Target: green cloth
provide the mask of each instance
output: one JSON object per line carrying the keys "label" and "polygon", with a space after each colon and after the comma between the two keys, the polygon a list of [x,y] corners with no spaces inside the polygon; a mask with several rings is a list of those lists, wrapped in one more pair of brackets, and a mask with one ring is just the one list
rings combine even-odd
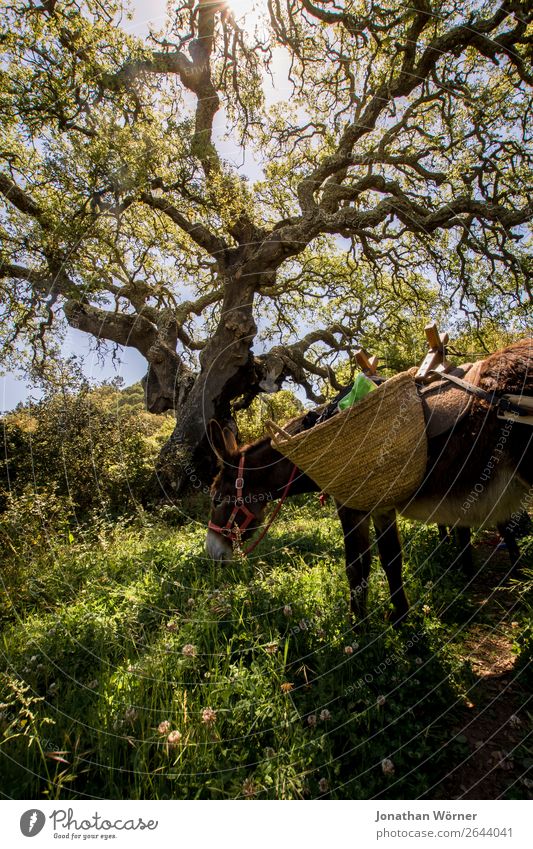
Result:
{"label": "green cloth", "polygon": [[342,411],[350,407],[362,399],[366,395],[377,388],[375,383],[367,377],[363,373],[359,373],[356,378],[350,392],[338,402],[338,409]]}

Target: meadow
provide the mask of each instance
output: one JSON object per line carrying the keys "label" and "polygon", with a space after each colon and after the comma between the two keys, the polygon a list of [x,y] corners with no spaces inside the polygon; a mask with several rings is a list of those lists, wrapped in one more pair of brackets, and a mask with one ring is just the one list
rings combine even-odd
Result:
{"label": "meadow", "polygon": [[[368,619],[355,630],[350,627],[341,530],[331,504],[321,509],[313,495],[290,500],[254,556],[220,569],[207,561],[204,550],[207,503],[189,503],[187,516],[175,508],[77,523],[47,502],[21,495],[0,517],[0,533],[5,556],[2,568],[0,713],[2,794],[14,798],[123,798],[390,799],[482,797],[526,798],[531,792],[530,702],[532,637],[531,570],[518,581],[505,580],[508,560],[482,537],[476,553],[477,574],[469,584],[453,564],[455,548],[440,543],[436,529],[402,522],[407,592],[413,607],[407,623],[397,630],[387,625],[388,589],[376,555],[373,562]],[[533,537],[521,540],[526,565],[532,566]]]}

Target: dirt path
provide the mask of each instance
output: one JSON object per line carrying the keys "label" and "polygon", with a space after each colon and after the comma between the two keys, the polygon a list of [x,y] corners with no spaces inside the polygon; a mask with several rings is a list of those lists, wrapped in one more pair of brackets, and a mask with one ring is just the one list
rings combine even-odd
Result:
{"label": "dirt path", "polygon": [[464,709],[464,721],[454,732],[466,738],[469,755],[447,778],[443,789],[450,799],[489,799],[521,797],[532,794],[533,783],[525,777],[526,768],[518,750],[531,733],[526,706],[531,713],[533,695],[528,705],[523,705],[527,696],[521,683],[520,670],[516,668],[516,656],[513,652],[513,641],[518,624],[515,619],[518,592],[509,581],[498,587],[498,583],[509,568],[509,562],[505,551],[495,553],[489,544],[478,546],[476,560],[479,567],[482,558],[488,562],[480,571],[472,587],[472,599],[480,611],[464,634],[463,655],[471,664],[476,680],[469,693],[472,705]]}

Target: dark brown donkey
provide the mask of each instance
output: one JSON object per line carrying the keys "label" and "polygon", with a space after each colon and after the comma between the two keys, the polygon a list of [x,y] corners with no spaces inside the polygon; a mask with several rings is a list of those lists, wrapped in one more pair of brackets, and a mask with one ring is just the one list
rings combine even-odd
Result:
{"label": "dark brown donkey", "polygon": [[[417,492],[409,501],[394,506],[406,518],[455,527],[483,527],[505,522],[529,505],[533,497],[533,427],[518,421],[501,420],[486,401],[475,398],[468,412],[451,431],[428,440],[428,461],[424,479]],[[212,486],[213,503],[206,543],[208,554],[216,561],[230,561],[233,556],[233,542],[237,537],[245,541],[260,527],[269,501],[280,499],[292,478],[288,495],[317,491],[317,485],[287,459],[272,447],[268,436],[240,449],[232,433],[212,421],[209,427],[210,442],[220,461],[220,470]],[[394,509],[361,512],[336,503],[344,535],[347,573],[350,590],[352,614],[358,618],[365,617],[371,555],[369,537],[371,519],[375,528],[380,559],[389,583],[394,621],[401,621],[409,609],[402,582],[402,554]],[[478,384],[480,388],[495,394],[533,395],[533,340],[524,340],[490,356],[482,364]]]}

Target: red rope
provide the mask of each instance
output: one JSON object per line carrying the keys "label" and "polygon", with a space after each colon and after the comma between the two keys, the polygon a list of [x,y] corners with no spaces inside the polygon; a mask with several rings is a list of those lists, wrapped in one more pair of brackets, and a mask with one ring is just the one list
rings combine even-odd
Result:
{"label": "red rope", "polygon": [[288,494],[291,485],[298,470],[294,465],[291,474],[280,499],[273,512],[268,522],[260,534],[248,548],[243,553],[247,555],[252,552],[264,537],[270,528],[281,508]]}

